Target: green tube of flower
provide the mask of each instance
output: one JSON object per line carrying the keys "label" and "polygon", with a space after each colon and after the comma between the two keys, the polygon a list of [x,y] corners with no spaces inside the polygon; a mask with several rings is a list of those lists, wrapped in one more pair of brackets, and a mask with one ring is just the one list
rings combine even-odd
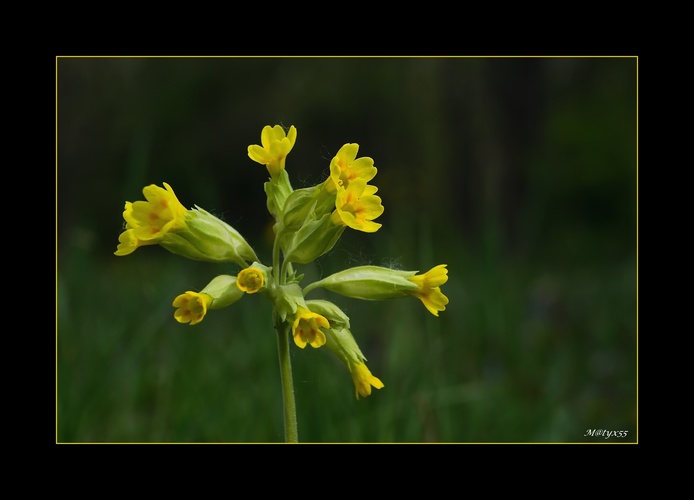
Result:
{"label": "green tube of flower", "polygon": [[287,199],[289,197],[293,190],[286,170],[282,169],[277,176],[269,181],[264,183],[264,189],[266,193],[268,210],[276,220],[280,219],[283,210]]}
{"label": "green tube of flower", "polygon": [[325,317],[330,322],[330,327],[324,329],[326,340],[325,345],[339,360],[343,362],[351,374],[355,389],[356,398],[369,396],[374,388],[379,389],[384,387],[383,382],[372,374],[366,365],[366,359],[356,342],[349,328],[349,318],[333,303],[323,300],[307,300],[306,304],[311,312]]}
{"label": "green tube of flower", "polygon": [[318,219],[327,213],[331,213],[335,208],[335,201],[336,195],[329,192],[326,186],[327,181],[321,184],[307,188],[303,188],[295,190],[287,197],[282,216],[282,225],[285,231],[295,231],[303,225],[307,220]]}
{"label": "green tube of flower", "polygon": [[305,305],[309,310],[325,317],[330,323],[333,328],[350,328],[350,323],[349,318],[340,308],[330,301],[324,300],[317,300],[306,300]]}
{"label": "green tube of flower", "polygon": [[300,307],[306,309],[303,293],[301,287],[296,283],[292,283],[285,285],[275,286],[269,282],[269,286],[264,289],[263,293],[273,304],[281,320],[284,321],[289,317],[293,317]]}
{"label": "green tube of flower", "polygon": [[284,233],[280,240],[287,261],[302,264],[306,264],[312,262],[332,249],[343,233],[346,227],[342,225],[337,225],[332,222],[330,213],[326,213],[316,220],[307,220],[297,231]]}
{"label": "green tube of flower", "polygon": [[417,274],[417,271],[400,271],[378,266],[359,266],[335,273],[321,280],[308,285],[304,291],[305,295],[315,288],[321,287],[333,292],[350,297],[368,300],[382,300],[402,297],[406,296],[408,290],[417,290],[417,285],[408,279]]}
{"label": "green tube of flower", "polygon": [[[189,210],[186,217],[187,230],[176,233],[195,247],[204,256],[204,260],[212,262],[233,262],[244,268],[248,265],[247,261],[259,260],[254,251],[239,232],[229,225],[200,207],[196,206],[195,209]],[[179,248],[165,238],[160,245],[172,251]],[[192,254],[188,255],[178,252],[174,252],[190,258],[194,258]]]}
{"label": "green tube of flower", "polygon": [[444,311],[449,300],[441,291],[440,286],[447,282],[447,264],[441,264],[422,274],[417,274],[417,271],[399,271],[377,266],[364,266],[354,267],[331,275],[321,280],[308,285],[304,290],[305,295],[314,289],[320,287],[350,297],[368,300],[383,300],[411,296],[418,298],[432,315],[438,316],[439,311]]}
{"label": "green tube of flower", "polygon": [[219,309],[227,307],[241,299],[245,293],[237,285],[235,276],[225,275],[219,275],[212,280],[205,288],[199,292],[188,291],[183,294],[178,295],[173,301],[172,305],[177,308],[174,314],[175,319],[181,323],[188,323],[192,326],[203,320],[208,310]]}
{"label": "green tube of flower", "polygon": [[238,231],[203,209],[199,207],[189,210],[180,203],[173,190],[167,183],[163,183],[164,188],[154,185],[147,186],[142,190],[147,201],[126,202],[123,215],[127,225],[119,237],[119,245],[114,255],[121,256],[129,255],[139,247],[158,244],[173,253],[195,260],[214,262],[234,262],[243,267],[247,267],[247,261],[257,260],[255,253]]}
{"label": "green tube of flower", "polygon": [[213,310],[228,307],[242,298],[244,293],[237,285],[237,277],[229,275],[218,275],[206,285],[201,292],[210,295],[212,299],[209,309]]}

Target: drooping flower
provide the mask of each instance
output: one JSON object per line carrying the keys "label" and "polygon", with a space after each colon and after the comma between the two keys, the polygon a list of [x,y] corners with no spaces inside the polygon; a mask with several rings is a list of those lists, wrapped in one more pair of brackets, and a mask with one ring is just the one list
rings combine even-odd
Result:
{"label": "drooping flower", "polygon": [[155,185],[148,185],[142,190],[147,201],[126,202],[123,216],[126,222],[126,229],[119,237],[119,244],[115,255],[120,256],[128,255],[141,246],[159,244],[167,233],[177,231],[186,227],[186,216],[187,210],[178,200],[173,190],[167,183],[163,183],[165,189]]}
{"label": "drooping flower", "polygon": [[333,223],[347,226],[357,230],[369,233],[377,231],[383,224],[372,222],[384,212],[384,208],[381,203],[381,198],[375,195],[378,188],[371,185],[367,185],[365,180],[361,178],[356,178],[350,182],[348,188],[338,188],[335,203],[336,210],[332,214],[331,219]]}
{"label": "drooping flower", "polygon": [[449,303],[449,299],[440,291],[440,286],[447,282],[448,278],[447,274],[446,263],[435,267],[422,275],[418,275],[408,278],[408,279],[419,287],[415,290],[409,290],[405,292],[410,295],[419,298],[427,309],[434,315],[438,317],[438,311],[445,311],[445,306]]}
{"label": "drooping flower", "polygon": [[383,382],[372,374],[365,364],[366,359],[356,342],[350,330],[350,322],[348,316],[333,303],[323,300],[309,300],[305,303],[311,311],[319,314],[329,319],[330,327],[325,329],[327,348],[345,364],[351,374],[355,387],[357,400],[360,396],[365,397],[371,394],[371,386],[379,389],[384,387]]}
{"label": "drooping flower", "polygon": [[174,298],[172,305],[177,308],[174,314],[175,319],[180,323],[190,323],[191,326],[201,322],[207,312],[208,308],[214,299],[206,293],[201,293],[188,291]]}
{"label": "drooping flower", "polygon": [[281,170],[285,168],[286,157],[293,147],[295,143],[297,135],[297,129],[292,125],[286,133],[282,126],[276,125],[272,127],[268,125],[262,129],[261,136],[261,142],[262,146],[256,145],[252,145],[248,146],[248,156],[254,161],[261,164],[266,165],[268,171],[273,179],[277,178]]}
{"label": "drooping flower", "polygon": [[352,181],[358,178],[367,182],[374,178],[377,172],[373,159],[369,157],[356,158],[359,146],[357,143],[349,143],[342,146],[342,147],[331,161],[330,168],[330,177],[326,184],[329,191],[334,192],[341,187],[346,189]]}
{"label": "drooping flower", "polygon": [[255,267],[249,267],[239,271],[236,282],[239,289],[248,294],[253,294],[259,291],[263,288],[265,280],[263,272],[259,269]]}
{"label": "drooping flower", "polygon": [[359,399],[359,396],[366,397],[370,395],[372,391],[371,387],[378,389],[384,388],[383,382],[372,374],[365,363],[350,363],[349,367],[355,387],[356,394],[356,398]]}
{"label": "drooping flower", "polygon": [[294,341],[298,347],[304,349],[308,342],[313,348],[318,348],[326,343],[326,335],[320,328],[330,328],[330,324],[325,317],[302,307],[298,307],[292,329]]}

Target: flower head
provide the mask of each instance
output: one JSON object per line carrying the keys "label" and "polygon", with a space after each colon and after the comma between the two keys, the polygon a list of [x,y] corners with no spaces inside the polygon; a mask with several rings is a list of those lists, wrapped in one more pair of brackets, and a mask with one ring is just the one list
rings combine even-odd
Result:
{"label": "flower head", "polygon": [[371,185],[367,185],[365,180],[361,178],[356,178],[350,182],[347,188],[338,188],[335,203],[336,210],[332,213],[332,219],[333,223],[347,226],[360,231],[371,233],[376,231],[383,225],[372,221],[384,212],[384,208],[381,203],[381,198],[375,195],[378,188]]}
{"label": "flower head", "polygon": [[325,317],[302,307],[298,307],[292,329],[293,337],[296,345],[303,349],[307,343],[317,349],[326,343],[326,337],[325,333],[321,331],[321,328],[330,328],[330,324]]}
{"label": "flower head", "polygon": [[447,282],[448,278],[447,274],[446,263],[435,267],[422,275],[414,276],[408,279],[419,287],[415,290],[409,290],[407,293],[420,299],[424,305],[433,315],[438,316],[438,311],[445,311],[445,306],[449,303],[449,299],[440,291],[440,286]]}
{"label": "flower head", "polygon": [[255,267],[249,267],[240,271],[237,277],[236,282],[239,289],[248,294],[252,294],[257,292],[263,288],[265,279],[262,271]]}
{"label": "flower head", "polygon": [[356,397],[359,400],[359,396],[366,397],[370,395],[372,391],[371,389],[372,385],[375,389],[380,389],[384,387],[383,382],[372,374],[365,363],[350,363],[349,367],[355,387]]}
{"label": "flower head", "polygon": [[330,167],[330,177],[328,181],[328,189],[334,193],[339,187],[347,188],[352,181],[358,178],[367,182],[374,178],[377,172],[372,158],[366,157],[356,158],[359,145],[355,143],[343,145],[331,162]]}
{"label": "flower head", "polygon": [[254,161],[261,164],[266,165],[268,171],[273,179],[277,178],[281,170],[285,168],[286,157],[293,147],[297,136],[297,132],[295,127],[292,125],[287,133],[279,124],[272,127],[268,125],[262,129],[261,136],[261,141],[262,147],[258,145],[252,145],[248,146],[248,156]]}
{"label": "flower head", "polygon": [[155,185],[149,185],[142,190],[147,201],[126,202],[123,216],[126,222],[126,229],[119,237],[119,244],[115,255],[120,256],[128,255],[136,250],[140,246],[159,244],[167,233],[177,231],[186,227],[186,208],[180,203],[171,187],[167,183],[163,183],[165,189]]}
{"label": "flower head", "polygon": [[191,326],[201,322],[207,312],[207,310],[213,300],[211,296],[205,293],[200,293],[188,291],[175,298],[172,305],[177,308],[174,314],[175,319],[180,323],[190,323]]}

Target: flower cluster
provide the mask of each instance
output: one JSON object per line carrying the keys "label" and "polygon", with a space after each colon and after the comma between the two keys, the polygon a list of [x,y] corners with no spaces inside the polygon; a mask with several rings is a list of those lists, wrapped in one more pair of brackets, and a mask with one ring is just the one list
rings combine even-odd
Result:
{"label": "flower cluster", "polygon": [[382,300],[414,296],[435,316],[446,309],[448,299],[439,288],[448,280],[446,264],[439,265],[422,274],[376,266],[357,266],[338,272],[302,287],[294,266],[310,263],[330,251],[347,228],[368,233],[376,232],[383,224],[374,221],[385,212],[377,187],[370,183],[378,172],[371,157],[358,157],[359,144],[345,143],[331,160],[327,180],[312,187],[293,189],[285,167],[287,157],[296,143],[297,131],[293,125],[287,131],[279,125],[263,127],[260,144],[248,146],[248,158],[266,167],[270,177],[264,185],[268,210],[275,219],[273,258],[271,267],[261,263],[252,247],[234,228],[201,208],[185,209],[168,184],[147,186],[142,190],[146,201],[126,202],[123,216],[125,223],[115,255],[129,255],[142,246],[158,244],[170,252],[192,259],[220,263],[234,263],[240,268],[236,275],[218,274],[201,292],[187,291],[173,299],[175,321],[192,325],[200,323],[209,311],[229,307],[245,295],[261,294],[272,302],[277,321],[291,332],[295,345],[301,349],[326,347],[342,361],[352,377],[357,398],[369,396],[374,388],[383,389],[384,383],[371,373],[350,329],[350,320],[344,312],[330,301],[305,298],[311,291],[320,288],[349,297],[366,300]]}

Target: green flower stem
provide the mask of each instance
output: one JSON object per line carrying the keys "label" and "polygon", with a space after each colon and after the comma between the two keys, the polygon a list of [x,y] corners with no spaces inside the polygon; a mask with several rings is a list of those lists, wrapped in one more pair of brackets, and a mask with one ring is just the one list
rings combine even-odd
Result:
{"label": "green flower stem", "polygon": [[289,261],[285,260],[284,260],[281,267],[281,271],[280,276],[281,284],[286,284],[286,281],[288,273],[288,269]]}
{"label": "green flower stem", "polygon": [[322,285],[320,281],[318,281],[313,283],[312,283],[305,287],[303,291],[304,296],[305,296],[311,291],[316,288],[320,287]]}
{"label": "green flower stem", "polygon": [[[273,316],[278,338],[278,351],[280,367],[280,371],[283,399],[283,411],[285,438],[285,442],[292,443],[298,443],[298,428],[296,414],[296,406],[293,383],[289,345],[289,334],[287,326],[281,319],[276,310],[273,310]],[[275,238],[273,249],[273,279],[276,286],[281,284],[285,281],[284,274],[284,269],[280,270],[280,251],[279,238]]]}
{"label": "green flower stem", "polygon": [[298,443],[298,430],[296,414],[296,406],[293,383],[289,345],[289,332],[286,324],[280,320],[279,316],[275,311],[275,327],[277,331],[278,339],[278,348],[283,398],[284,422],[285,442],[290,443]]}
{"label": "green flower stem", "polygon": [[273,248],[273,274],[275,286],[280,284],[280,270],[279,266],[280,256],[280,249],[279,238],[276,237],[274,241]]}

